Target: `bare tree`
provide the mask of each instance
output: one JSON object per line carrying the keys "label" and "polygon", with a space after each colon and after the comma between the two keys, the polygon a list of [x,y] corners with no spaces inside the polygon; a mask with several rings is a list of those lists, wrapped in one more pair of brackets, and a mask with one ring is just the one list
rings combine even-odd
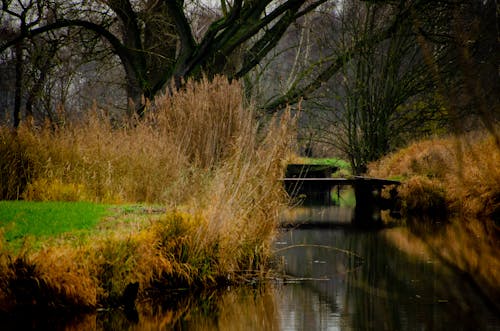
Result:
{"label": "bare tree", "polygon": [[[59,29],[18,40],[17,44],[11,48],[11,52],[2,53],[2,69],[6,74],[2,76],[1,92],[10,95],[3,100],[4,111],[8,108],[13,116],[13,123],[16,127],[23,116],[42,120],[47,117],[55,123],[64,111],[77,116],[77,110],[88,109],[94,100],[112,99],[110,103],[116,103],[114,95],[124,86],[119,86],[123,79],[123,75],[119,73],[118,78],[113,67],[112,54],[95,34],[81,27],[70,29]],[[2,0],[0,21],[2,30],[0,45],[18,37],[22,32],[55,22],[59,11],[71,14],[73,9],[70,3],[49,1],[10,1]],[[79,9],[88,16],[97,15],[89,11]],[[106,97],[97,93],[106,93]]]}
{"label": "bare tree", "polygon": [[[405,138],[419,134],[431,127],[427,124],[439,117],[439,106],[426,94],[431,94],[435,87],[417,39],[409,14],[409,9],[387,4],[376,4],[353,0],[343,2],[343,6],[331,18],[332,22],[330,31],[323,31],[324,36],[320,38],[325,56],[321,56],[319,60],[332,59],[328,66],[331,76],[324,76],[325,70],[317,71],[316,76],[302,78],[295,87],[297,91],[302,91],[315,84],[319,85],[303,104],[306,114],[303,126],[306,130],[302,137],[308,141],[325,143],[334,147],[350,160],[353,171],[359,174],[365,171],[367,163],[377,159],[401,144]],[[445,53],[436,50],[435,55],[436,59]],[[277,100],[283,99],[279,95]]]}
{"label": "bare tree", "polygon": [[[500,60],[500,34],[499,5],[497,0],[454,0],[450,1],[409,0],[401,2],[414,9],[407,19],[412,24],[414,33],[417,37],[418,44],[424,54],[428,70],[432,73],[432,80],[436,87],[435,92],[441,96],[443,106],[450,115],[453,129],[458,132],[481,125],[487,129],[496,136],[497,143],[500,148],[500,137],[495,133],[494,126],[500,120],[499,101],[498,96],[500,92],[500,75],[498,67]],[[392,0],[379,0],[378,3],[391,4]]]}
{"label": "bare tree", "polygon": [[[78,3],[74,2],[72,8],[68,8],[56,1],[57,6],[52,6],[53,18],[50,22],[39,22],[19,31],[17,35],[0,46],[0,52],[27,39],[56,30],[71,28],[83,28],[102,38],[118,57],[124,69],[127,85],[127,95],[136,112],[140,114],[144,111],[144,99],[150,99],[170,81],[174,80],[178,88],[188,77],[200,78],[203,74],[210,76],[223,72],[231,78],[241,78],[251,70],[274,48],[291,23],[319,6],[327,0],[308,1],[302,0],[275,1],[269,0],[254,0],[250,1],[236,0],[232,2],[223,0],[217,15],[210,23],[203,35],[197,39],[189,15],[189,9],[195,4],[177,0],[154,1],[108,0],[99,3],[96,9],[82,1]],[[246,49],[238,67],[228,68],[230,58],[245,43]],[[8,10],[9,1],[3,0],[3,10]]]}
{"label": "bare tree", "polygon": [[[478,111],[486,127],[491,127],[498,119],[498,95],[498,79],[497,70],[498,58],[497,25],[491,1],[430,1],[422,0],[400,1],[354,1],[344,1],[331,17],[331,24],[320,25],[333,27],[329,32],[321,31],[325,36],[321,41],[326,47],[316,61],[309,62],[283,93],[276,93],[262,108],[270,113],[283,104],[298,102],[301,98],[303,108],[310,111],[302,126],[311,128],[305,138],[319,140],[338,147],[350,160],[355,173],[363,172],[367,163],[380,157],[408,140],[430,132],[442,131],[452,123],[466,124]],[[485,74],[487,67],[491,74]],[[486,26],[492,27],[487,31]]]}
{"label": "bare tree", "polygon": [[[42,18],[42,6],[39,2],[34,0],[24,1],[19,1],[15,4],[11,6],[11,1],[3,0],[2,3],[2,12],[10,16],[8,23],[15,21],[13,24],[19,25],[16,27],[20,34],[26,34],[30,29],[38,24]],[[21,113],[21,105],[23,94],[23,81],[25,66],[25,52],[24,39],[17,39],[13,44],[14,48],[15,66],[15,89],[14,104],[13,121],[15,128],[19,125]],[[9,35],[14,35],[14,28],[7,25],[3,27]],[[6,18],[2,16],[2,24]]]}

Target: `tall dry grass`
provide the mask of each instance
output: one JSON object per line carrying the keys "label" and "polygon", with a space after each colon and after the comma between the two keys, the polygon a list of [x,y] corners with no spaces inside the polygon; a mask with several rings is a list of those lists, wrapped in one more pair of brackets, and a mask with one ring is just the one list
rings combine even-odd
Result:
{"label": "tall dry grass", "polygon": [[[106,113],[95,109],[79,123],[69,123],[55,129],[50,125],[35,127],[25,122],[18,131],[13,134],[6,126],[0,129],[2,160],[0,164],[0,171],[5,190],[0,198],[9,199],[20,197],[30,200],[94,200],[106,202],[147,202],[182,201],[197,191],[197,182],[203,183],[205,173],[220,164],[227,158],[236,153],[242,137],[255,135],[254,111],[242,107],[241,88],[236,84],[230,84],[222,77],[216,77],[213,81],[189,82],[184,91],[175,92],[173,96],[162,96],[157,99],[153,110],[142,120],[131,120],[112,125]],[[18,183],[9,183],[17,179]]]}
{"label": "tall dry grass", "polygon": [[[1,137],[22,151],[4,164],[15,164],[28,175],[18,182],[16,190],[26,199],[65,199],[117,202],[127,201],[165,203],[168,212],[157,219],[146,220],[139,226],[126,226],[104,230],[81,244],[59,241],[35,251],[26,249],[16,255],[4,248],[0,250],[0,294],[2,305],[37,305],[61,308],[67,307],[94,308],[98,306],[120,304],[128,284],[139,283],[139,296],[144,296],[156,289],[183,287],[209,287],[228,282],[236,282],[264,274],[280,206],[285,200],[285,194],[278,180],[282,176],[295,122],[287,113],[264,126],[256,121],[253,109],[242,107],[242,90],[238,83],[228,83],[224,77],[216,77],[213,81],[189,82],[184,90],[158,99],[152,112],[142,120],[122,123],[118,128],[103,114],[95,111],[81,122],[54,129],[48,126],[37,128],[24,125],[15,134],[5,133]],[[16,175],[10,167],[3,166],[1,175]],[[24,168],[24,160],[28,160],[29,168]]]}
{"label": "tall dry grass", "polygon": [[432,139],[415,143],[375,163],[370,166],[369,174],[374,176],[389,177],[395,177],[403,179],[403,184],[400,189],[400,193],[410,211],[422,212],[445,209],[452,214],[457,214],[469,217],[498,217],[500,213],[500,169],[498,165],[500,161],[500,148],[495,141],[495,137],[487,133],[475,133],[457,137]]}
{"label": "tall dry grass", "polygon": [[[22,153],[12,153],[14,157],[20,157],[22,161],[13,160],[9,163],[17,165],[17,168],[7,166],[2,169],[2,177],[16,179],[16,173],[22,173],[25,177],[26,185],[19,184],[13,191],[19,191],[21,197],[27,200],[90,200],[106,202],[116,202],[133,201],[156,202],[169,197],[169,189],[175,181],[183,178],[184,165],[187,161],[176,145],[167,140],[168,136],[159,130],[154,130],[150,124],[142,123],[113,129],[108,118],[103,114],[95,110],[82,123],[71,124],[55,129],[48,125],[39,128],[35,128],[25,124],[14,134],[3,136],[14,140]],[[12,198],[14,194],[10,193],[1,198]],[[30,168],[24,167],[25,162],[29,164]]]}

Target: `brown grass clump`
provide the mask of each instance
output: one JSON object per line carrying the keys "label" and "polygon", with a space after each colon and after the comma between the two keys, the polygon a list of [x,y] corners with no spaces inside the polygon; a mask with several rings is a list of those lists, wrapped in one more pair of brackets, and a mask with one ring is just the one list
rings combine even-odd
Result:
{"label": "brown grass clump", "polygon": [[462,151],[462,165],[460,168],[460,162],[455,177],[449,178],[449,190],[450,194],[454,199],[454,207],[459,210],[463,211],[467,214],[474,215],[481,217],[496,217],[496,221],[500,221],[500,148],[495,142],[494,137],[485,137],[477,141],[465,142]]}
{"label": "brown grass clump", "polygon": [[425,176],[420,176],[416,175],[408,179],[399,189],[399,194],[406,203],[405,205],[407,212],[415,214],[433,215],[440,216],[445,216],[447,210],[446,193],[441,182],[436,179],[432,179]]}
{"label": "brown grass clump", "polygon": [[210,82],[188,83],[185,90],[158,99],[153,110],[144,119],[115,125],[102,113],[94,110],[86,119],[60,128],[23,126],[14,135],[1,131],[2,147],[12,151],[10,159],[1,161],[1,176],[17,176],[18,180],[9,185],[9,194],[1,198],[22,196],[26,199],[41,200],[88,200],[110,202],[163,202],[169,211],[159,217],[146,219],[141,222],[123,222],[114,227],[103,227],[88,240],[78,243],[63,240],[55,241],[38,250],[27,250],[21,255],[15,255],[0,246],[0,302],[51,307],[79,307],[83,309],[122,304],[129,285],[138,284],[139,296],[145,296],[153,289],[188,287],[210,287],[218,284],[243,280],[265,273],[270,244],[278,218],[278,210],[286,198],[279,180],[284,170],[283,160],[288,156],[294,121],[287,112],[263,127],[256,121],[253,110],[241,106],[242,90],[238,83],[229,83],[221,76]]}
{"label": "brown grass clump", "polygon": [[[224,262],[223,269],[234,270],[255,270],[263,265],[262,259],[269,255],[270,237],[273,233],[280,208],[285,197],[283,189],[277,179],[283,175],[283,165],[280,159],[268,157],[270,155],[286,155],[290,140],[288,138],[289,128],[275,122],[270,124],[270,130],[275,134],[266,136],[258,148],[248,137],[241,137],[237,145],[239,149],[217,172],[208,192],[210,199],[203,201],[202,210],[206,211],[207,227],[205,232],[199,234],[199,241],[204,245],[213,246],[207,239],[214,238],[219,238],[220,254],[220,260]],[[235,178],[230,181],[224,180],[229,177]],[[253,128],[255,135],[257,129],[255,124]],[[240,243],[235,247],[234,242]],[[291,120],[286,118],[286,123]]]}
{"label": "brown grass clump", "polygon": [[220,163],[224,159],[233,153],[239,138],[247,136],[252,138],[254,125],[253,112],[243,108],[241,89],[230,87],[224,77],[217,77],[211,82],[204,80],[200,82],[189,81],[183,93],[177,93],[172,97],[165,95],[156,99],[156,106],[160,111],[149,118],[155,122],[164,129],[167,137],[179,145],[180,152],[187,157],[190,163],[202,168],[209,168]]}
{"label": "brown grass clump", "polygon": [[440,209],[448,210],[453,213],[477,217],[497,217],[500,210],[500,170],[498,166],[500,159],[500,148],[496,144],[494,138],[488,134],[475,133],[467,136],[429,140],[416,143],[371,165],[369,174],[375,176],[400,178],[404,183],[400,189],[401,197],[406,201],[409,211],[425,212]]}
{"label": "brown grass clump", "polygon": [[25,141],[24,137],[19,135],[14,131],[6,127],[0,127],[0,199],[19,199],[26,188],[35,175],[36,162],[36,158],[31,158],[28,152],[29,141]]}
{"label": "brown grass clump", "polygon": [[397,176],[407,178],[416,175],[422,175],[431,178],[444,178],[449,171],[447,166],[455,162],[455,157],[453,139],[443,138],[445,139],[435,139],[420,141],[405,148],[370,166],[370,173],[376,175],[383,175],[390,174],[390,176]]}
{"label": "brown grass clump", "polygon": [[90,200],[108,202],[137,201],[154,202],[168,198],[169,183],[173,183],[178,178],[184,178],[179,172],[186,160],[183,155],[177,152],[178,148],[159,132],[140,122],[136,126],[113,129],[105,116],[94,111],[85,121],[77,125],[69,125],[55,130],[48,126],[34,128],[26,125],[20,128],[14,138],[22,153],[12,154],[16,159],[10,160],[18,167],[8,166],[2,167],[2,178],[19,178],[16,186],[0,198],[14,198],[14,193],[28,200]]}

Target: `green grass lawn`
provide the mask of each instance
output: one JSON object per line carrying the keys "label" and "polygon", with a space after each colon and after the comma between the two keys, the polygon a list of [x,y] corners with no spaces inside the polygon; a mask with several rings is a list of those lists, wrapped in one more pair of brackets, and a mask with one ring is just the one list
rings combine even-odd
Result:
{"label": "green grass lawn", "polygon": [[342,169],[350,169],[350,166],[348,162],[344,160],[337,158],[318,158],[300,157],[299,159],[300,163],[307,164],[327,165],[336,166]]}
{"label": "green grass lawn", "polygon": [[110,205],[87,202],[41,202],[19,201],[0,201],[0,232],[9,247],[18,250],[28,238],[31,248],[38,248],[43,241],[61,238],[77,243],[82,239],[89,238],[92,234],[122,231],[127,231],[136,228],[162,216],[166,211],[164,207],[151,205],[131,205],[127,204],[121,205]]}
{"label": "green grass lawn", "polygon": [[25,237],[29,236],[34,237],[35,241],[42,240],[49,237],[55,237],[64,233],[71,232],[85,232],[94,228],[103,217],[113,214],[111,207],[112,206],[87,202],[38,202],[16,201],[0,201],[0,227],[4,232],[4,237],[7,243],[17,246],[21,244]]}
{"label": "green grass lawn", "polygon": [[343,177],[351,174],[351,170],[349,162],[338,158],[315,158],[303,157],[299,157],[296,163],[309,164],[320,165],[335,166],[339,168],[338,172],[333,177]]}

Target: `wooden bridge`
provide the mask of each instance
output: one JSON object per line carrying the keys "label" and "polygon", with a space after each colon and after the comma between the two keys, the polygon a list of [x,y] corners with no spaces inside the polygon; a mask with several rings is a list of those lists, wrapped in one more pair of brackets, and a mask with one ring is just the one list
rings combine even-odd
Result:
{"label": "wooden bridge", "polygon": [[380,209],[391,209],[394,205],[396,198],[396,190],[391,191],[391,197],[387,199],[382,198],[381,193],[382,189],[386,186],[397,186],[401,182],[394,180],[359,176],[355,176],[347,178],[338,178],[330,177],[335,170],[335,167],[329,167],[314,165],[308,169],[312,165],[301,165],[295,164],[289,166],[287,170],[287,177],[281,179],[288,194],[293,198],[297,198],[307,203],[313,203],[327,205],[333,205],[332,193],[335,187],[339,193],[342,186],[349,186],[353,187],[356,201],[354,222],[365,224],[369,221],[380,220]]}

